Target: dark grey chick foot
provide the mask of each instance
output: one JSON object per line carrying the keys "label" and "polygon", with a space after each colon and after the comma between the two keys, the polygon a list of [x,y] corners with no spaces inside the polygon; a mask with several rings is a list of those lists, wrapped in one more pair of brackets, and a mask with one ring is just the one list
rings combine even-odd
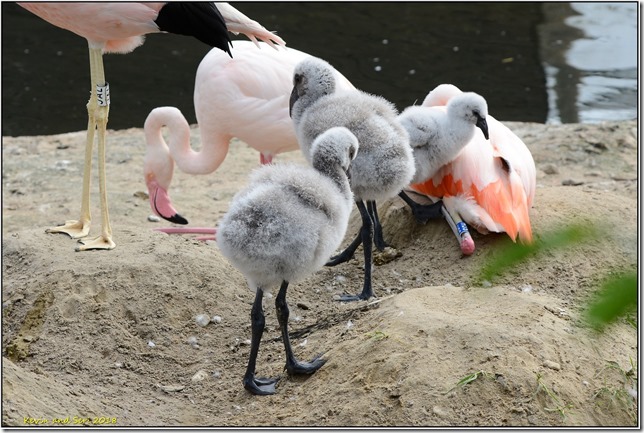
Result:
{"label": "dark grey chick foot", "polygon": [[402,190],[398,195],[409,205],[413,215],[418,223],[425,224],[431,219],[437,219],[442,217],[441,206],[442,208],[443,202],[440,200],[431,204],[421,204],[414,201]]}
{"label": "dark grey chick foot", "polygon": [[321,367],[326,363],[326,359],[322,358],[321,355],[317,355],[311,362],[305,362],[294,360],[287,360],[285,368],[289,375],[310,375],[314,373]]}
{"label": "dark grey chick foot", "polygon": [[360,293],[362,294],[354,295],[341,295],[338,299],[337,297],[337,301],[344,302],[352,302],[364,300],[367,300],[373,296],[372,294],[368,294]]}
{"label": "dark grey chick foot", "polygon": [[243,379],[244,388],[254,395],[273,395],[276,391],[275,386],[279,379],[279,378],[272,379],[268,378],[257,378],[253,375],[248,375]]}

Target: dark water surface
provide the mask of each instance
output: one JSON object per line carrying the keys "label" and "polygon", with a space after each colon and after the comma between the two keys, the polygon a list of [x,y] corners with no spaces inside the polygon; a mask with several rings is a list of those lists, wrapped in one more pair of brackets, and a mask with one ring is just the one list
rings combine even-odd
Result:
{"label": "dark water surface", "polygon": [[[544,38],[539,35],[544,19],[544,3],[362,3],[347,2],[325,3],[233,3],[233,6],[283,37],[289,46],[323,58],[335,66],[360,89],[389,98],[400,109],[420,101],[439,83],[452,83],[463,89],[477,92],[486,97],[492,114],[500,120],[547,122],[549,109],[549,90],[540,51]],[[60,133],[86,129],[87,118],[85,106],[89,96],[89,66],[86,40],[72,33],[55,27],[12,3],[2,3],[2,134],[15,136]],[[105,56],[106,77],[110,84],[111,96],[109,129],[142,127],[148,112],[157,106],[168,105],[179,107],[191,124],[196,122],[192,98],[196,68],[210,48],[189,37],[166,34],[151,34],[140,48],[127,55],[111,54]]]}

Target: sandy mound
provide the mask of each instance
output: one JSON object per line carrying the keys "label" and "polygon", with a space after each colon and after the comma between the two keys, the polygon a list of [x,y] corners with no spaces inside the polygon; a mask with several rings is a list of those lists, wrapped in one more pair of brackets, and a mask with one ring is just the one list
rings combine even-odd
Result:
{"label": "sandy mound", "polygon": [[[55,422],[147,426],[192,426],[488,425],[636,425],[637,407],[627,388],[637,384],[629,373],[631,359],[637,360],[637,331],[623,320],[597,336],[580,321],[582,306],[602,276],[637,265],[637,150],[635,121],[599,125],[545,125],[508,123],[532,150],[538,169],[538,188],[532,215],[535,236],[571,220],[598,225],[603,234],[599,239],[541,255],[483,288],[474,279],[484,260],[502,246],[505,235],[473,235],[477,249],[472,257],[463,257],[447,225],[439,220],[419,227],[399,199],[379,204],[386,237],[403,255],[374,269],[374,289],[378,298],[368,303],[342,304],[332,300],[335,294],[359,292],[362,281],[362,251],[350,263],[324,270],[288,290],[292,337],[297,356],[306,359],[322,352],[329,362],[311,378],[289,378],[282,371],[285,358],[271,296],[264,299],[267,326],[258,360],[258,375],[282,376],[276,396],[252,397],[240,385],[249,351],[251,294],[242,276],[225,261],[214,244],[151,231],[164,223],[150,223],[142,173],[144,146],[141,130],[110,131],[108,146],[108,192],[117,248],[108,252],[74,253],[74,240],[44,233],[45,228],[78,215],[84,132],[47,137],[3,137],[3,425],[24,425],[26,417],[50,426]],[[220,170],[204,178],[176,173],[170,192],[179,210],[195,225],[213,226],[259,159],[257,153],[235,142]],[[197,314],[219,315],[222,321],[201,327],[194,320]],[[94,233],[101,227],[96,198],[93,194]],[[279,156],[278,160],[304,161],[298,153]],[[350,238],[358,228],[358,217],[352,216]]]}

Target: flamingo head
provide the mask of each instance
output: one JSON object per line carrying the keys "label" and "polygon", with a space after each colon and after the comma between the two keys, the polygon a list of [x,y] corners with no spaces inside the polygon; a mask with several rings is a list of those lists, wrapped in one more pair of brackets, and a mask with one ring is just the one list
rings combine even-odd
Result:
{"label": "flamingo head", "polygon": [[447,107],[448,115],[452,118],[480,128],[486,140],[489,139],[488,128],[486,119],[488,114],[488,108],[486,100],[478,94],[473,92],[465,92],[449,100]]}
{"label": "flamingo head", "polygon": [[184,225],[188,224],[187,220],[179,214],[173,206],[170,198],[166,189],[161,186],[154,175],[149,175],[145,177],[148,190],[151,208],[159,216],[173,223]]}
{"label": "flamingo head", "polygon": [[[307,107],[321,97],[335,92],[337,71],[327,62],[321,59],[314,57],[310,57],[301,61],[295,66],[293,76],[293,87],[289,101],[289,116],[297,122]],[[296,107],[295,105],[298,101],[302,101]]]}

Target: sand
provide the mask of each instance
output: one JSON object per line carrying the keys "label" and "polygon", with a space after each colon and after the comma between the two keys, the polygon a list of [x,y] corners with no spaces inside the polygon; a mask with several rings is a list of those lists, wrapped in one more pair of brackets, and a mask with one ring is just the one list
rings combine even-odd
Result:
{"label": "sand", "polygon": [[[260,349],[257,370],[261,376],[281,376],[275,396],[251,396],[241,385],[249,353],[251,292],[241,274],[224,259],[215,243],[195,241],[191,235],[168,235],[151,230],[169,224],[151,221],[142,170],[145,147],[142,129],[109,131],[107,161],[109,205],[117,248],[110,251],[74,252],[76,242],[64,235],[45,234],[45,228],[79,216],[84,132],[34,137],[3,137],[2,318],[2,424],[6,426],[41,425],[192,426],[634,426],[637,422],[636,378],[630,368],[637,360],[637,329],[622,319],[598,335],[581,321],[583,309],[601,279],[612,272],[635,268],[637,261],[637,124],[633,121],[589,125],[549,125],[506,122],[531,148],[537,167],[537,192],[531,218],[536,239],[565,223],[596,224],[603,235],[594,240],[542,254],[485,285],[475,277],[486,260],[505,246],[506,234],[473,235],[477,250],[465,258],[444,220],[418,225],[399,198],[378,205],[386,238],[402,255],[374,268],[375,299],[347,304],[334,301],[334,295],[360,292],[363,277],[361,248],[351,262],[321,271],[289,289],[290,325],[296,355],[303,360],[322,352],[329,362],[310,378],[288,377],[284,371],[284,352],[271,296],[264,299],[267,327]],[[189,176],[176,170],[170,194],[191,226],[214,226],[259,160],[258,153],[234,141],[223,165],[209,176]],[[92,191],[93,235],[101,229],[95,177]],[[194,322],[199,313],[222,318],[203,327]],[[298,151],[276,157],[276,161],[304,161]],[[345,245],[357,230],[359,219],[354,211]],[[199,129],[191,129],[195,147],[199,142]]]}

